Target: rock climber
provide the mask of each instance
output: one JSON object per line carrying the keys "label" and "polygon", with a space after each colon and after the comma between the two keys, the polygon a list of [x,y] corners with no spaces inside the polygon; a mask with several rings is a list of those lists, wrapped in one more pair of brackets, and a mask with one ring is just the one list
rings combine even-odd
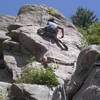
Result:
{"label": "rock climber", "polygon": [[[64,37],[64,29],[55,23],[55,19],[54,18],[51,18],[48,20],[47,25],[45,28],[41,28],[37,30],[37,32],[39,35],[42,35],[42,36],[47,36],[54,39],[57,43],[64,50],[65,49],[65,50],[68,50],[68,47],[57,36],[58,33],[61,30],[62,35],[61,38],[63,38]],[[64,46],[64,48],[61,45],[62,44]],[[60,44],[60,43],[62,43]]]}

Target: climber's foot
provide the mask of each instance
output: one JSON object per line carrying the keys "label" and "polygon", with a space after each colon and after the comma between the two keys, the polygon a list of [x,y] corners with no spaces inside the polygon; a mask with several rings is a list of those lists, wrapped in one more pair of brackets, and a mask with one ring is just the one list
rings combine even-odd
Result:
{"label": "climber's foot", "polygon": [[64,44],[63,43],[64,49],[68,51],[68,47]]}

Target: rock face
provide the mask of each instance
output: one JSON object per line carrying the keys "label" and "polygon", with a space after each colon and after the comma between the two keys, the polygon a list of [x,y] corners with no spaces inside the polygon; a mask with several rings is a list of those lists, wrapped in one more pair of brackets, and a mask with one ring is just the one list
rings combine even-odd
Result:
{"label": "rock face", "polygon": [[8,36],[7,37],[5,31],[0,31],[0,59],[2,59],[3,53],[3,44],[2,46],[3,42],[4,41],[8,39],[12,39]]}
{"label": "rock face", "polygon": [[[66,88],[69,93],[69,98],[73,97],[74,94],[79,90],[78,94],[79,94],[80,97],[79,98],[75,96],[75,100],[80,100],[78,99],[87,100],[97,100],[91,97],[95,95],[91,95],[91,92],[95,93],[93,92],[95,92],[94,89],[95,91],[95,86],[98,87],[99,78],[95,79],[96,76],[94,76],[98,73],[99,69],[99,68],[94,66],[94,65],[97,60],[97,56],[100,52],[100,47],[96,46],[97,45],[93,45],[91,46],[90,46],[81,51],[81,52],[78,57],[77,63],[76,70],[71,79],[71,83],[70,81],[69,86],[71,88]],[[99,93],[96,93],[95,96],[96,98],[96,95]],[[83,86],[82,89],[81,88],[80,90],[81,86]],[[87,95],[86,97],[85,95],[86,93]],[[87,96],[89,95],[90,95],[92,96]],[[84,90],[83,88],[84,86]],[[89,94],[88,92],[89,90]],[[84,98],[83,96],[84,95]],[[91,99],[88,99],[89,98]]]}
{"label": "rock face", "polygon": [[1,49],[2,47],[2,42],[7,39],[10,37],[6,36],[7,31],[8,33],[7,27],[15,21],[15,17],[11,16],[0,15],[0,55],[2,51]]}
{"label": "rock face", "polygon": [[11,84],[3,82],[0,82],[0,100],[8,100],[8,93],[7,89],[11,86]]}
{"label": "rock face", "polygon": [[81,88],[75,95],[72,100],[99,100],[100,98],[100,63],[99,63],[96,65],[97,64],[93,65],[93,69],[89,75]]}
{"label": "rock face", "polygon": [[[42,66],[47,67],[52,66],[50,67],[56,68],[54,72],[58,78],[60,85],[56,87],[49,87],[45,85],[41,85],[23,84],[24,83],[16,84],[2,83],[0,82],[0,91],[4,91],[6,95],[5,98],[1,98],[7,100],[8,95],[9,96],[11,100],[99,100],[100,98],[100,58],[97,62],[97,57],[100,53],[100,47],[93,45],[86,48],[80,52],[81,37],[82,37],[75,27],[75,26],[68,22],[64,17],[64,16],[57,11],[53,9],[55,13],[54,15],[50,14],[50,12],[51,8],[45,6],[35,5],[25,5],[20,8],[17,18],[9,16],[4,16],[0,15],[0,57],[1,55],[0,62],[0,69],[2,65],[2,62],[5,63],[6,67],[5,69],[0,70],[0,81],[8,82],[13,82],[19,78],[20,78],[23,71],[24,70],[29,67],[38,67]],[[37,29],[41,28],[46,26],[48,19],[53,17],[54,18],[55,18],[56,23],[64,28],[64,32],[65,34],[63,39],[61,40],[67,45],[68,49],[69,50],[62,50],[60,47],[54,40],[47,37],[39,36],[41,35],[37,34]],[[36,59],[30,63],[29,62],[34,55]],[[10,91],[11,89],[10,94],[7,90],[8,86],[11,86]],[[62,36],[59,32],[58,37]],[[7,77],[5,76],[8,75]]]}
{"label": "rock face", "polygon": [[[8,31],[7,28],[7,27],[15,21],[15,17],[11,16],[0,15],[0,100],[8,100],[9,99],[8,94],[8,88],[12,85],[9,83],[7,83],[12,81],[11,76],[8,71],[5,67],[5,64],[3,58],[3,41],[12,39],[10,37],[6,35]],[[4,69],[1,69],[2,68]]]}
{"label": "rock face", "polygon": [[12,16],[0,15],[0,31],[4,31],[7,32],[8,31],[7,28],[10,24],[14,23],[15,19],[16,18]]}
{"label": "rock face", "polygon": [[58,86],[60,87],[49,87],[45,85],[39,85],[33,84],[35,85],[27,84],[13,84],[11,87],[11,96],[13,96],[15,100],[65,100],[66,99],[64,95],[64,91],[63,91],[62,87]]}
{"label": "rock face", "polygon": [[53,90],[52,90],[46,86],[37,85],[25,84],[13,84],[11,88],[11,91],[13,91],[12,95],[14,96],[16,100],[52,100],[53,92]]}
{"label": "rock face", "polygon": [[[26,5],[22,7],[21,8],[19,11],[18,16],[14,24],[12,24],[8,27],[9,33],[9,35],[12,39],[14,41],[20,46],[16,45],[16,46],[20,47],[19,51],[17,53],[12,51],[7,50],[5,44],[6,46],[6,43],[9,48],[13,48],[15,47],[8,45],[10,44],[6,42],[4,43],[4,49],[5,47],[4,54],[4,59],[8,68],[12,69],[11,66],[16,66],[16,68],[20,66],[22,68],[26,66],[27,66],[27,60],[30,59],[31,56],[36,56],[36,60],[39,61],[43,60],[44,58],[46,63],[55,63],[59,64],[60,67],[57,69],[56,74],[58,70],[59,72],[59,73],[63,73],[65,74],[61,76],[63,80],[64,79],[68,76],[68,73],[64,72],[64,70],[66,70],[68,68],[73,69],[73,65],[76,60],[78,55],[80,51],[78,47],[80,47],[81,42],[81,37],[80,33],[76,30],[75,26],[68,22],[66,20],[59,12],[55,11],[56,14],[59,15],[59,18],[51,15],[48,12],[50,8],[49,8],[45,6],[30,5]],[[46,37],[45,38],[38,35],[37,33],[37,29],[46,26],[47,21],[47,19],[54,17],[56,22],[57,23],[63,27],[65,32],[64,31],[65,35],[64,38],[62,40],[68,47],[68,51],[64,50],[60,50],[62,49],[51,39]],[[67,71],[70,73],[69,78],[73,72],[71,69],[70,71]],[[21,65],[20,62],[13,59],[20,59],[22,63]],[[62,65],[63,69],[61,71],[59,71],[60,69]],[[66,67],[68,66],[70,66],[71,67]],[[60,74],[59,75],[56,76],[60,76]],[[60,32],[59,34],[61,35]],[[9,62],[8,60],[9,58]],[[65,67],[63,67],[64,65]],[[13,61],[15,62],[12,62]],[[65,75],[67,76],[64,76]]]}
{"label": "rock face", "polygon": [[6,36],[7,31],[8,33],[7,27],[15,21],[15,17],[11,16],[0,15],[0,68],[3,68],[4,64],[3,59],[2,61],[3,57],[3,44],[2,46],[3,41],[7,39],[12,39],[10,37]]}

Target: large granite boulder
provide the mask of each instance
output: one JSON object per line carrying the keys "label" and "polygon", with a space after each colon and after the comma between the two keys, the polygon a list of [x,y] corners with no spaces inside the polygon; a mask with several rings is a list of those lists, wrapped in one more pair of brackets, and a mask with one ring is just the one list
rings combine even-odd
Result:
{"label": "large granite boulder", "polygon": [[99,100],[100,98],[100,63],[98,63],[100,62],[96,63],[93,65],[93,69],[92,70],[89,74],[89,75],[84,83],[80,89],[75,95],[72,100]]}
{"label": "large granite boulder", "polygon": [[[48,19],[53,15],[49,14],[49,11],[52,9],[48,7],[47,6],[37,5],[25,5],[21,7],[18,13],[18,18],[17,16],[16,22],[19,22],[26,25],[42,26],[46,26],[44,25],[46,24]],[[59,15],[59,18],[57,16],[57,20],[58,19],[60,19],[59,22],[63,22],[61,23],[66,24],[66,20],[62,14],[57,11],[53,9],[52,10],[58,15]]]}
{"label": "large granite boulder", "polygon": [[7,27],[11,24],[15,22],[15,17],[12,16],[0,15],[0,55],[1,53],[1,47],[2,49],[1,45],[2,47],[2,42],[7,39],[10,37],[6,36],[7,31],[8,33]]}
{"label": "large granite boulder", "polygon": [[[15,17],[11,16],[4,15],[0,15],[0,100],[8,100],[9,98],[8,89],[11,85],[11,84],[7,82],[12,82],[11,77],[7,69],[4,69],[6,67],[5,64],[4,60],[3,59],[3,42],[6,40],[10,40],[11,38],[5,34],[9,33],[8,32],[7,27],[15,21]],[[1,69],[2,67],[3,69]]]}
{"label": "large granite boulder", "polygon": [[[37,28],[38,30],[41,26],[42,27],[46,26],[47,21],[51,16],[48,12],[50,8],[49,8],[45,6],[30,5],[26,5],[22,7],[21,8],[19,11],[18,16],[14,25],[10,25],[8,28],[8,29],[12,26],[14,26],[10,29],[11,31],[11,33],[10,34],[12,38],[17,38],[17,42],[18,41],[34,55],[34,53],[38,56],[38,54],[39,54],[39,58],[41,58],[40,55],[43,57],[44,55],[49,59],[54,59],[54,58],[58,60],[59,61],[63,62],[70,63],[76,60],[77,56],[80,51],[77,47],[78,46],[80,46],[81,42],[80,44],[81,38],[81,34],[76,30],[72,27],[67,27],[68,23],[65,18],[61,15],[60,14],[61,18],[59,19],[55,17],[57,23],[63,27],[65,32],[65,37],[61,40],[68,46],[69,50],[70,51],[65,51],[58,47],[56,43],[52,43],[53,41],[49,39],[45,39],[41,37],[37,34]],[[59,14],[56,10],[55,13]],[[17,28],[13,27],[17,25]],[[38,22],[42,21],[41,24]],[[71,60],[69,59],[71,56]],[[44,14],[41,16],[39,15]],[[37,50],[34,50],[35,48]],[[69,25],[71,26],[70,23]],[[74,53],[73,51],[74,48]],[[19,24],[19,28],[18,26]],[[36,51],[34,52],[32,51]],[[37,55],[36,53],[37,51]],[[33,26],[30,26],[31,25]],[[56,51],[58,52],[55,52]]]}
{"label": "large granite boulder", "polygon": [[[49,12],[48,14],[50,8],[45,6],[33,5],[25,5],[24,7],[23,5],[19,11],[18,16],[14,24],[11,24],[8,28],[9,32],[9,36],[13,39],[11,40],[14,41],[18,43],[20,47],[19,52],[16,52],[18,53],[12,51],[12,52],[6,49],[6,47],[3,48],[5,48],[4,53],[4,59],[7,66],[11,69],[11,63],[13,67],[14,66],[18,67],[18,65],[19,65],[24,68],[27,64],[26,61],[31,58],[29,57],[35,56],[37,61],[42,61],[48,63],[55,63],[59,65],[58,69],[55,72],[56,74],[61,80],[66,79],[67,76],[69,79],[74,71],[75,67],[73,68],[74,63],[76,60],[80,51],[79,46],[80,48],[81,40],[81,34],[76,30],[75,26],[70,23],[67,21],[66,20],[63,15],[61,15],[58,11],[54,10],[57,16],[52,16]],[[44,38],[37,34],[37,29],[46,26],[47,20],[52,17],[54,17],[56,22],[64,28],[65,34],[64,38],[62,40],[68,47],[68,51],[64,50],[63,50],[51,39],[46,37]],[[9,45],[11,44],[7,44],[8,48],[9,46],[13,48],[15,47],[11,46]],[[21,66],[19,61],[23,62],[23,65],[22,63]],[[17,56],[20,60],[18,61],[16,57]],[[8,59],[10,59],[9,61],[8,63]],[[61,36],[60,32],[59,35]],[[60,78],[61,73],[62,75]],[[65,71],[68,70],[67,72]],[[62,74],[63,72],[64,74]],[[4,45],[5,47],[5,44]],[[26,57],[23,57],[24,56]],[[16,60],[13,60],[14,59]],[[15,62],[12,62],[13,61]]]}
{"label": "large granite boulder", "polygon": [[10,37],[6,36],[7,32],[8,32],[7,28],[10,24],[14,23],[15,19],[16,18],[12,16],[0,15],[0,68],[4,68],[5,64],[4,66],[3,55],[3,45],[2,44],[4,40],[10,39]]}
{"label": "large granite boulder", "polygon": [[8,39],[10,40],[11,39],[8,35],[7,37],[5,31],[1,31],[0,29],[0,59],[2,59],[3,55],[3,44],[2,46],[3,42],[4,41]]}
{"label": "large granite boulder", "polygon": [[3,31],[8,32],[7,28],[10,24],[14,23],[16,18],[13,16],[1,15],[0,16],[0,31]]}
{"label": "large granite boulder", "polygon": [[11,87],[11,96],[15,98],[13,99],[20,100],[64,100],[64,97],[62,97],[61,92],[58,88],[58,90],[54,87],[50,87],[42,85],[37,85],[33,84],[35,85],[27,84],[13,84]]}
{"label": "large granite boulder", "polygon": [[24,66],[24,69],[29,59],[30,55],[28,52],[28,54],[24,54],[24,51],[26,51],[22,49],[25,49],[21,46],[20,46],[19,42],[11,41],[6,40],[6,41],[3,42],[3,46],[4,52],[3,50],[5,64],[9,71],[12,75],[13,80],[15,80],[21,77],[21,72],[22,72],[21,70]]}
{"label": "large granite boulder", "polygon": [[[81,39],[82,35],[78,32],[74,25],[73,25],[67,21],[66,20],[62,14],[55,10],[51,8],[45,6],[37,5],[26,5],[21,7],[18,13],[16,20],[15,21],[15,17],[5,16],[4,17],[0,15],[0,23],[4,23],[5,24],[0,24],[0,30],[1,36],[0,34],[1,41],[0,48],[3,48],[1,52],[5,64],[7,69],[1,70],[0,71],[0,81],[11,82],[20,78],[23,71],[24,70],[29,67],[35,67],[46,65],[45,67],[49,67],[50,66],[54,68],[54,72],[58,78],[60,83],[61,84],[65,84],[55,87],[49,87],[45,85],[41,85],[23,84],[24,83],[16,84],[11,84],[13,85],[6,83],[0,83],[0,91],[4,91],[4,92],[7,96],[4,97],[8,98],[8,94],[7,87],[11,85],[11,90],[9,95],[11,98],[9,99],[20,100],[73,100],[99,100],[100,98],[100,73],[99,75],[100,71],[99,65],[100,67],[100,62],[97,62],[97,57],[100,53],[100,47],[96,46],[97,45],[90,46],[86,48],[80,52]],[[69,50],[62,50],[57,43],[53,40],[47,37],[43,37],[38,34],[37,33],[37,29],[42,28],[40,27],[45,27],[48,19],[54,17],[56,22],[64,28],[65,34],[64,38],[61,40],[67,45],[68,49]],[[55,14],[50,14],[50,9],[54,10]],[[32,57],[34,57],[35,55],[35,61],[31,61],[31,63],[29,63]],[[7,33],[10,37],[6,36],[6,32]],[[59,34],[59,38],[61,36],[60,32]],[[5,76],[8,75],[12,75],[8,77]],[[9,70],[11,74],[8,73]],[[6,75],[3,73],[5,71]],[[0,61],[1,64],[3,62],[1,61]]]}
{"label": "large granite boulder", "polygon": [[[100,53],[100,47],[95,45],[92,45],[82,50],[79,55],[78,58],[75,72],[74,73],[71,78],[71,80],[68,84],[67,86],[66,84],[66,90],[67,90],[69,94],[69,98],[72,98],[75,93],[80,89],[86,79],[88,80],[87,78],[88,76],[91,77],[91,81],[92,80],[94,76],[93,77],[91,75],[93,74],[94,75],[93,70],[94,70],[98,69],[93,67],[95,66],[93,66],[96,61],[97,61],[97,57]],[[93,100],[91,99],[81,99],[84,100]],[[84,91],[85,95],[87,92],[85,93],[85,89]],[[92,84],[91,82],[90,80],[90,84]],[[76,98],[75,100],[77,100]]]}

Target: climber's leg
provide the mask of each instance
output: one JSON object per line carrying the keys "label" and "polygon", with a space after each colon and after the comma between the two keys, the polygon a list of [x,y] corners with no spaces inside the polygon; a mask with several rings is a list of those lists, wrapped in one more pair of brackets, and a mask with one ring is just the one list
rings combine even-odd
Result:
{"label": "climber's leg", "polygon": [[[57,38],[57,35],[54,34],[52,35],[58,46],[62,48],[61,49],[64,49],[64,48],[67,50],[68,50],[68,47],[60,39]],[[61,45],[62,44],[65,47],[63,48]],[[60,43],[62,43],[60,44]]]}
{"label": "climber's leg", "polygon": [[59,39],[58,39],[56,34],[52,34],[52,37],[55,41],[58,47],[59,47],[63,50],[64,49],[61,44],[60,45]]}
{"label": "climber's leg", "polygon": [[66,48],[64,49],[68,50],[68,48],[61,40],[57,40]]}

